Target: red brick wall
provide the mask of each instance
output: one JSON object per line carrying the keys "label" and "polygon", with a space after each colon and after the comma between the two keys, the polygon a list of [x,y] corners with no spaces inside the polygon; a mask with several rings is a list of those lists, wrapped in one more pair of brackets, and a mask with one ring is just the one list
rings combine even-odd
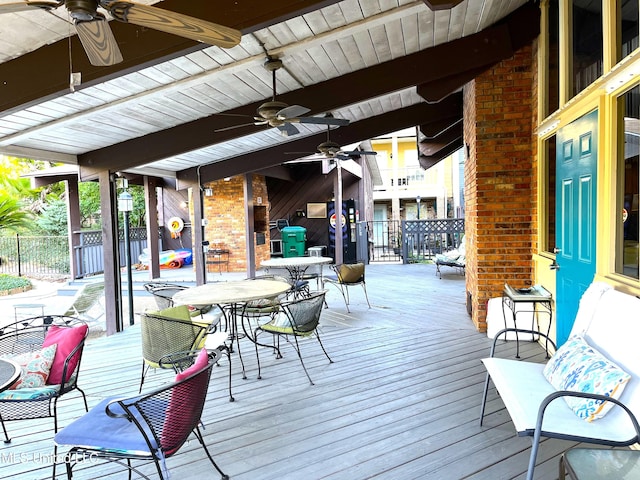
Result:
{"label": "red brick wall", "polygon": [[472,318],[479,331],[486,331],[486,303],[489,298],[501,295],[505,281],[518,288],[533,283],[533,256],[536,237],[536,144],[535,127],[537,114],[535,45],[519,50],[513,57],[498,64],[465,87],[464,96],[464,128],[465,142],[469,147],[469,157],[465,165],[465,191],[467,256],[467,291],[471,296]]}
{"label": "red brick wall", "polygon": [[[227,181],[221,180],[208,183],[204,186],[213,188],[213,196],[204,198],[204,215],[208,222],[205,228],[205,239],[210,242],[210,247],[224,248],[230,250],[229,261],[229,271],[246,271],[247,267],[246,256],[247,247],[246,240],[246,223],[244,201],[244,189],[243,176],[236,176]],[[253,175],[252,180],[254,206],[257,202],[257,198],[261,197],[263,205],[268,205],[268,199],[265,176]],[[260,265],[263,260],[269,258],[269,233],[266,231],[266,243],[262,245],[256,245],[256,265]]]}

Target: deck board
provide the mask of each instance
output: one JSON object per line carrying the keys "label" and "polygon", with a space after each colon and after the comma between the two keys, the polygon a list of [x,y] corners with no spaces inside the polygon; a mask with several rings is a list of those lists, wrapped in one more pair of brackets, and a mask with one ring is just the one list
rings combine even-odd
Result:
{"label": "deck board", "polygon": [[[248,379],[242,380],[237,354],[232,355],[234,402],[228,402],[226,358],[214,369],[203,417],[205,441],[217,462],[234,480],[307,479],[519,479],[525,476],[531,442],[529,438],[518,438],[505,408],[494,389],[489,394],[484,427],[479,427],[478,418],[485,375],[480,359],[488,355],[491,340],[475,330],[466,311],[465,277],[455,274],[436,277],[434,265],[373,265],[367,267],[367,288],[372,306],[369,310],[358,287],[351,292],[351,314],[347,313],[338,290],[330,289],[327,298],[330,308],[323,310],[321,333],[326,348],[335,363],[329,363],[314,339],[304,339],[301,346],[309,373],[316,384],[310,386],[291,346],[283,344],[284,359],[278,359],[266,349],[261,349],[262,379],[258,381],[254,347],[245,340],[241,345]],[[132,395],[137,394],[142,366],[138,324],[116,335],[91,339],[86,348],[79,385],[86,391],[90,408],[108,395]],[[0,446],[0,477],[18,479],[50,479],[50,465],[38,461],[12,462],[9,457],[31,459],[38,455],[50,455],[52,448],[52,420],[9,422],[13,443]],[[167,462],[174,478],[217,478],[195,439]],[[557,457],[573,443],[545,439],[541,447],[536,478],[557,478]],[[75,470],[77,480],[102,478],[113,479],[126,478],[119,465],[88,462]],[[80,398],[71,396],[60,402],[60,425],[65,425],[83,413]],[[545,352],[537,343],[521,342],[522,359],[543,361]],[[150,371],[144,385],[150,389],[172,379],[172,373],[164,371]],[[499,347],[512,356],[514,342],[507,342]],[[148,475],[155,471],[151,464],[140,467]],[[62,466],[57,477],[64,478]]]}

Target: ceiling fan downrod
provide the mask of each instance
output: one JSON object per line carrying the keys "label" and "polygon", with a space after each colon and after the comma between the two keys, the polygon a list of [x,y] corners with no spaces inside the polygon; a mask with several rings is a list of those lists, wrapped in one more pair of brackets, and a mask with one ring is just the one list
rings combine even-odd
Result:
{"label": "ceiling fan downrod", "polygon": [[272,101],[275,102],[276,92],[276,71],[282,67],[282,60],[268,56],[264,64],[264,68],[268,71],[272,72]]}

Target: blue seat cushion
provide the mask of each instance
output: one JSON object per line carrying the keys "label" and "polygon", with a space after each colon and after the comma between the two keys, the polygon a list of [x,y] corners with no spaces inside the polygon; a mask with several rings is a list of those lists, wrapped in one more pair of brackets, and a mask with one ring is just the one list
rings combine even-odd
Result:
{"label": "blue seat cushion", "polygon": [[[107,415],[105,411],[106,405],[116,397],[112,397],[102,401],[87,413],[64,428],[55,435],[54,440],[57,445],[64,445],[120,454],[151,455],[151,451],[142,434],[135,424],[125,418],[114,418]],[[156,451],[158,446],[139,412],[133,414],[140,420],[152,442],[152,446]],[[119,404],[110,406],[111,411],[115,413],[125,413]],[[160,452],[155,452],[161,457]]]}

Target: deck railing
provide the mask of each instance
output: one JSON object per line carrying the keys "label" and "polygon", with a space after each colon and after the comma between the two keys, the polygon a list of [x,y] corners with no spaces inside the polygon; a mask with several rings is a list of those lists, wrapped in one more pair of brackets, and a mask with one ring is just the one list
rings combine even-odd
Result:
{"label": "deck railing", "polygon": [[459,246],[464,232],[464,218],[447,218],[445,219],[429,219],[396,221],[391,220],[366,222],[369,235],[369,262],[402,261],[404,264],[429,260],[436,254]]}
{"label": "deck railing", "polygon": [[27,275],[31,276],[38,275],[69,275],[70,268],[69,263],[69,249],[68,236],[28,236],[16,235],[8,237],[0,237],[0,273],[22,276]]}
{"label": "deck railing", "polygon": [[[0,273],[22,276],[70,276],[69,240],[67,236],[30,236],[16,235],[14,236],[0,237]],[[81,231],[80,236],[80,245],[74,248],[78,270],[77,279],[104,272],[103,255],[103,240],[101,231]],[[146,228],[132,228],[130,234],[132,262],[136,263],[139,256],[147,245]],[[124,240],[120,234],[119,249],[121,265],[125,264]]]}

